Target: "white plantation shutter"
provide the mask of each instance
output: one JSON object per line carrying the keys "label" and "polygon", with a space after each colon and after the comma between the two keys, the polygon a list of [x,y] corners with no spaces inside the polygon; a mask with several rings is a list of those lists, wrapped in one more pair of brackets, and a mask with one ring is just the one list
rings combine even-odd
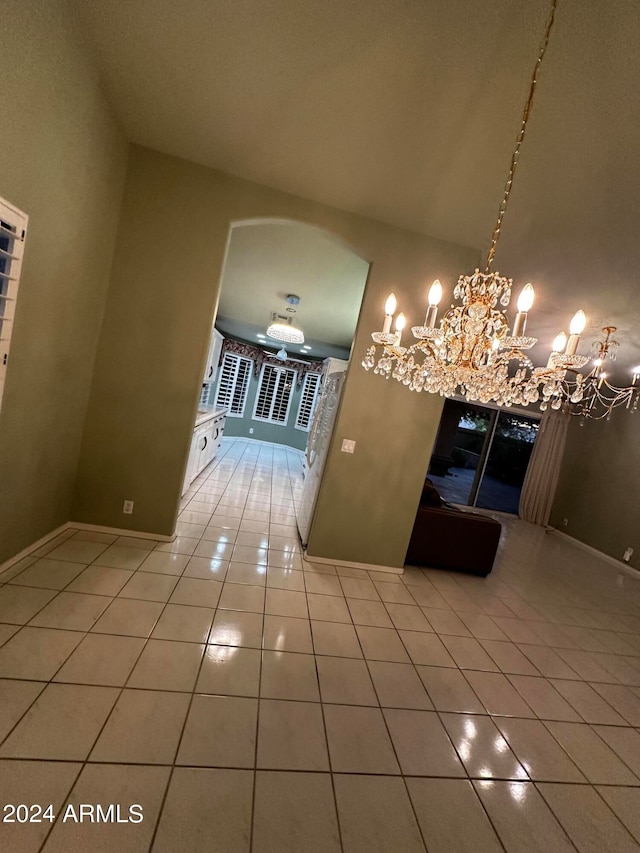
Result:
{"label": "white plantation shutter", "polygon": [[246,401],[251,371],[253,363],[251,359],[231,353],[225,353],[219,373],[218,384],[215,402],[216,408],[228,408],[227,415],[234,417],[243,417]]}
{"label": "white plantation shutter", "polygon": [[27,221],[27,216],[0,198],[0,407],[2,402],[5,380],[9,362],[9,352],[13,327]]}
{"label": "white plantation shutter", "polygon": [[253,419],[283,425],[287,424],[292,392],[296,377],[296,370],[264,364],[263,366],[253,415]]}
{"label": "white plantation shutter", "polygon": [[309,431],[313,414],[315,407],[321,380],[321,374],[307,373],[304,380],[299,408],[296,420],[295,427],[297,429]]}

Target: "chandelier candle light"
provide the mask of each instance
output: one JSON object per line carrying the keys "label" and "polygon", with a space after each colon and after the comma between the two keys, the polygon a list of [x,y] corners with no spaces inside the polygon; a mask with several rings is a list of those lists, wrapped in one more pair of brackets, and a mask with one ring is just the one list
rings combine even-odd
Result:
{"label": "chandelier candle light", "polygon": [[604,327],[605,339],[595,344],[593,369],[585,375],[577,372],[591,360],[576,353],[588,319],[582,310],[577,311],[570,323],[568,339],[563,331],[554,340],[546,367],[535,367],[525,352],[537,343],[537,339],[526,335],[527,319],[534,302],[534,287],[528,282],[517,299],[517,313],[511,329],[505,310],[510,304],[513,280],[491,270],[536,89],[538,72],[545,54],[555,17],[557,0],[552,0],[550,15],[534,69],[508,176],[493,232],[484,273],[478,269],[471,275],[461,275],[452,293],[461,304],[451,306],[437,326],[438,307],[443,294],[442,284],[436,278],[428,292],[428,306],[424,325],[411,328],[417,342],[405,348],[401,346],[402,331],[406,323],[404,314],[397,315],[394,334],[391,328],[397,304],[394,293],[387,298],[382,331],[371,334],[375,345],[368,348],[362,367],[386,378],[393,377],[411,390],[437,393],[446,397],[457,395],[485,403],[494,402],[501,406],[540,404],[540,410],[564,408],[585,418],[608,418],[612,409],[621,404],[636,410],[638,406],[640,367],[634,369],[632,385],[622,389],[610,384],[601,368],[606,359],[614,359],[618,343],[612,340],[613,326]]}

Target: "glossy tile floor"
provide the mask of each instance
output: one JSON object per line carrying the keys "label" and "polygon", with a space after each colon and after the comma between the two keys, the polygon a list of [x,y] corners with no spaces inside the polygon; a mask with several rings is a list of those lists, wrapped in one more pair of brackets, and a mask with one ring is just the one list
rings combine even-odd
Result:
{"label": "glossy tile floor", "polygon": [[303,562],[294,523],[294,497],[301,484],[299,455],[271,446],[226,439],[218,457],[187,496],[176,541],[168,544],[71,531],[0,576],[0,787],[2,803],[53,805],[52,814],[63,815],[67,804],[118,804],[124,820],[132,803],[144,807],[142,823],[1,823],[0,849],[14,851],[176,851],[354,853],[483,853],[487,851],[631,851],[640,849],[640,586],[636,578],[522,522],[510,524],[494,572],[488,579],[410,567],[402,577]]}

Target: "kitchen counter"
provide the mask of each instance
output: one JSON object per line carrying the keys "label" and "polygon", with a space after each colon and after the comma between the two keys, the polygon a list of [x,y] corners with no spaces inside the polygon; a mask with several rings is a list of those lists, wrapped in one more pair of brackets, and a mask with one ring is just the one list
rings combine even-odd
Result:
{"label": "kitchen counter", "polygon": [[194,428],[196,428],[214,418],[225,415],[227,412],[227,408],[206,407],[206,409],[199,409],[197,413]]}

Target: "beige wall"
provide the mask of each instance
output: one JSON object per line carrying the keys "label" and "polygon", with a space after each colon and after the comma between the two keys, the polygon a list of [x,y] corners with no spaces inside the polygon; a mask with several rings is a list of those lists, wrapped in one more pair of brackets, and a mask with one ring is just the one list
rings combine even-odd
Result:
{"label": "beige wall", "polygon": [[[336,433],[358,441],[354,456],[332,451],[311,544],[313,554],[401,566],[441,406],[440,399],[415,394],[363,371],[359,365],[368,343],[370,329],[381,325],[384,298],[394,288],[411,322],[423,321],[425,285],[438,275],[450,286],[459,272],[473,267],[478,255],[471,250],[391,227],[145,149],[132,146],[108,301],[99,347],[82,452],[73,519],[170,535],[173,531],[210,324],[217,305],[220,275],[231,221],[274,216],[304,221],[330,231],[372,264]],[[123,498],[135,500],[134,515],[125,517],[121,511]]]}
{"label": "beige wall", "polygon": [[[610,421],[588,421],[580,428],[577,416],[571,423],[558,487],[550,521],[551,525],[611,556],[621,560],[626,547],[631,546],[636,550],[629,563],[640,569],[640,483],[637,478],[640,467],[640,415],[622,409],[614,412]],[[568,519],[567,527],[562,524],[564,518]]]}
{"label": "beige wall", "polygon": [[0,195],[29,215],[29,224],[10,363],[0,419],[0,563],[69,518],[81,438],[116,229],[128,148],[100,92],[98,80],[69,26],[64,3],[23,0],[4,9],[0,31],[0,116]]}

